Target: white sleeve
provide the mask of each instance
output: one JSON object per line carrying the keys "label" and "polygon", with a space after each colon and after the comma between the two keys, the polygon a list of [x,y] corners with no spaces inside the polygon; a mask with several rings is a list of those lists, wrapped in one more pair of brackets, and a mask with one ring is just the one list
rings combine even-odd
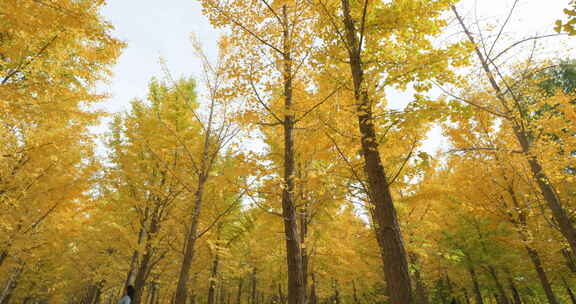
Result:
{"label": "white sleeve", "polygon": [[118,303],[119,304],[130,304],[131,301],[129,297],[128,296],[124,296]]}

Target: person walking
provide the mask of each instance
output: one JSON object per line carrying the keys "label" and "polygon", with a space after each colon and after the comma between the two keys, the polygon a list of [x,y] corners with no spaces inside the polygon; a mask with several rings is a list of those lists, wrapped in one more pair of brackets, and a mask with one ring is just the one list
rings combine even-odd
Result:
{"label": "person walking", "polygon": [[132,285],[128,285],[126,288],[126,295],[123,297],[122,297],[118,303],[119,304],[131,304],[133,299],[134,299],[135,290],[133,286]]}

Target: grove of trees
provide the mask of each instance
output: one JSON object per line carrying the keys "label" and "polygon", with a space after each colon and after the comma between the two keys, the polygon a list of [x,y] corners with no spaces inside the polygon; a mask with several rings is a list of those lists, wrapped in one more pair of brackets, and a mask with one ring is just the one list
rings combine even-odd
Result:
{"label": "grove of trees", "polygon": [[[494,25],[469,12],[470,0],[199,0],[204,16],[221,32],[217,54],[206,54],[198,38],[192,38],[193,55],[200,61],[195,77],[175,78],[164,65],[162,75],[151,75],[145,98],[131,100],[129,110],[117,114],[95,109],[95,105],[109,97],[95,89],[110,78],[112,69],[127,44],[113,35],[113,26],[101,16],[102,0],[0,0],[0,303],[38,304],[51,303],[116,304],[130,284],[136,289],[131,303],[287,304],[489,304],[576,303],[576,61],[571,50],[562,46],[576,35],[576,2],[568,1],[563,20],[551,20],[548,31],[521,36],[508,33],[519,7],[529,2],[537,9],[541,1],[509,0],[509,8]],[[440,128],[444,144],[435,155],[426,152],[429,133]],[[407,103],[401,110],[389,107],[398,95],[389,92],[404,92]],[[104,135],[93,131],[108,116]]]}

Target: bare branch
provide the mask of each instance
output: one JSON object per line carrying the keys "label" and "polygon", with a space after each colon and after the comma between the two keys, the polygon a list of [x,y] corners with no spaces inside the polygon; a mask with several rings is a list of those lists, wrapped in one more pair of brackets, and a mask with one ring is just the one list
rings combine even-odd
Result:
{"label": "bare branch", "polygon": [[494,147],[469,147],[467,148],[462,148],[452,149],[447,152],[450,153],[464,152],[483,151],[492,151],[496,152],[501,151],[499,152],[519,153],[523,153],[523,151],[517,150],[504,150]]}
{"label": "bare branch", "polygon": [[492,110],[486,107],[480,105],[476,103],[459,96],[455,95],[444,88],[440,85],[435,82],[433,82],[436,86],[446,94],[458,100],[475,107],[485,111],[502,118],[509,119],[511,118],[505,114],[500,112],[496,110]]}
{"label": "bare branch", "polygon": [[249,80],[251,87],[253,90],[257,100],[265,109],[270,115],[272,115],[275,120],[280,124],[284,124],[284,121],[277,116],[268,106],[261,98],[255,85],[252,78],[252,67],[251,65],[251,70]]}
{"label": "bare branch", "polygon": [[230,16],[220,7],[213,5],[211,1],[208,1],[209,4],[223,16],[232,22],[232,23],[240,28],[251,36],[258,40],[259,41],[263,44],[269,47],[275,51],[282,55],[284,55],[284,53],[278,48],[262,38],[251,30],[249,29],[243,24],[234,18]]}
{"label": "bare branch", "polygon": [[309,114],[321,105],[327,101],[336,93],[343,87],[341,86],[340,86],[335,89],[327,96],[318,103],[312,107],[307,111],[299,118],[296,119],[295,122],[296,123],[300,121],[306,117]]}
{"label": "bare branch", "polygon": [[415,138],[410,151],[406,158],[404,160],[401,166],[393,177],[388,184],[388,186],[391,186],[398,178],[408,162],[411,158],[415,149],[416,145],[418,141],[417,138]]}
{"label": "bare branch", "polygon": [[365,34],[365,22],[367,13],[367,9],[369,1],[370,0],[365,0],[364,2],[362,18],[361,17],[361,22],[360,35],[358,47],[359,52],[363,51],[362,50],[362,46]]}
{"label": "bare branch", "polygon": [[509,12],[505,21],[501,27],[490,49],[486,55],[489,58],[491,56],[492,52],[494,49],[504,30],[512,16],[514,11],[516,7],[519,2],[519,0],[515,0]]}
{"label": "bare branch", "polygon": [[503,55],[515,47],[526,42],[533,40],[537,40],[547,38],[561,36],[566,34],[547,34],[549,35],[544,35],[531,37],[523,39],[512,44],[502,51],[495,56],[490,60],[495,61]]}
{"label": "bare branch", "polygon": [[270,5],[266,0],[261,0],[279,22],[281,25],[286,26],[283,21],[273,8]]}

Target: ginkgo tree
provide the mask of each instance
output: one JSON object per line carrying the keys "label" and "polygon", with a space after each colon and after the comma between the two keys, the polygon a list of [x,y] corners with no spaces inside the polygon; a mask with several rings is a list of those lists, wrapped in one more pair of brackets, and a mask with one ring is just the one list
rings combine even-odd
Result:
{"label": "ginkgo tree", "polygon": [[[213,64],[194,38],[191,46],[200,63],[199,77],[175,79],[162,62],[163,78],[151,78],[145,98],[132,100],[129,110],[114,115],[98,151],[95,136],[88,130],[103,115],[91,107],[105,97],[94,90],[95,83],[105,79],[124,44],[110,36],[111,26],[98,15],[104,1],[42,0],[7,0],[0,3],[0,207],[0,303],[115,303],[124,295],[126,284],[135,286],[134,304],[179,303],[241,304],[304,303],[436,304],[461,303],[575,303],[576,258],[574,247],[576,140],[574,134],[576,73],[569,52],[554,58],[540,39],[562,40],[555,34],[529,36],[503,46],[504,32],[520,2],[514,0],[501,26],[494,28],[478,21],[474,29],[453,0],[333,1],[201,0],[203,11],[213,25],[224,29]],[[426,153],[425,137],[435,125],[443,133],[445,145],[437,155]],[[392,91],[408,91],[408,103],[399,109]],[[558,30],[571,32],[571,10],[567,24],[559,24]],[[451,35],[450,23],[463,35]],[[514,60],[503,58],[517,50]]]}

